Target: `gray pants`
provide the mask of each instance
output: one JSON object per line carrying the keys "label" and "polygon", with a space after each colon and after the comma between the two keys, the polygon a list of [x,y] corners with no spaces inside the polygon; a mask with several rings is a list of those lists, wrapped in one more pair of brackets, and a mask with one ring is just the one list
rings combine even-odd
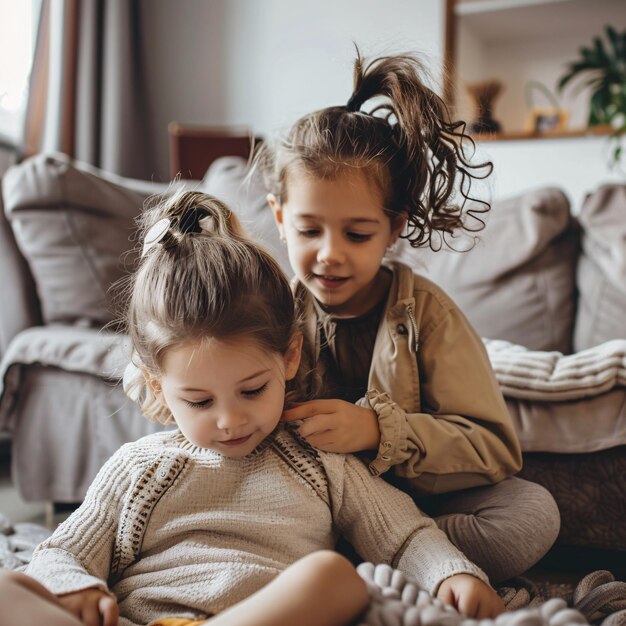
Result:
{"label": "gray pants", "polygon": [[467,557],[484,570],[493,584],[521,574],[531,567],[545,555],[557,538],[560,526],[560,515],[553,497],[547,490],[538,484],[511,476],[500,483],[416,500],[420,509],[435,518],[438,525]]}

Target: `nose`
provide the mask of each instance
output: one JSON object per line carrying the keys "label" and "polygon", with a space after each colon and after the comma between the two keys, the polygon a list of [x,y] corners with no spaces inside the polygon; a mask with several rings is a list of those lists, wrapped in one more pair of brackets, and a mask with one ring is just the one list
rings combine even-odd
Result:
{"label": "nose", "polygon": [[342,244],[339,237],[329,233],[323,239],[317,254],[317,261],[322,264],[329,265],[341,264],[344,261],[345,257]]}
{"label": "nose", "polygon": [[217,419],[217,427],[227,433],[233,433],[248,423],[248,419],[246,414],[239,406],[228,406],[230,407],[225,407],[221,410]]}

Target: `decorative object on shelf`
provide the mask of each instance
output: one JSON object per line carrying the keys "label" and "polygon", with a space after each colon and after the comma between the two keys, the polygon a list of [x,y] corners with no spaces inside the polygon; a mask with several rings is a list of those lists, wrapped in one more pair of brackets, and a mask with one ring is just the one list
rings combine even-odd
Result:
{"label": "decorative object on shelf", "polygon": [[606,26],[605,33],[609,43],[607,48],[600,36],[593,37],[593,47],[581,47],[579,59],[568,64],[568,71],[559,79],[558,88],[561,92],[574,77],[584,76],[587,80],[575,90],[577,94],[587,88],[591,89],[589,117],[588,122],[589,126],[610,125],[615,129],[611,137],[615,144],[612,154],[612,164],[617,166],[622,156],[622,145],[626,130],[626,30],[620,33],[611,26]]}
{"label": "decorative object on shelf", "polygon": [[[561,107],[556,97],[542,82],[531,80],[526,83],[525,91],[528,107],[530,111],[528,125],[528,130],[532,133],[541,134],[555,132],[561,132],[566,130],[569,118],[569,112]],[[543,94],[550,104],[550,106],[536,106],[534,102],[533,92],[538,90]]]}
{"label": "decorative object on shelf", "polygon": [[474,134],[495,133],[500,132],[501,126],[499,122],[493,118],[493,112],[494,102],[503,89],[503,84],[498,79],[492,79],[481,82],[466,84],[466,88],[474,103],[476,111],[476,119],[469,124],[469,131]]}

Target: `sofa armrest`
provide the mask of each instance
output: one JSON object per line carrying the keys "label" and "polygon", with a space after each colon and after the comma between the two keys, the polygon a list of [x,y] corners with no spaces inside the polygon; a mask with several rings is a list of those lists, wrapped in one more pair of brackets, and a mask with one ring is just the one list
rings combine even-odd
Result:
{"label": "sofa armrest", "polygon": [[2,309],[0,315],[0,358],[4,355],[9,344],[13,337],[23,330],[32,326],[41,324],[41,317],[39,301],[34,281],[27,263],[17,247],[11,227],[6,217],[2,200],[2,194],[0,194],[0,265]]}

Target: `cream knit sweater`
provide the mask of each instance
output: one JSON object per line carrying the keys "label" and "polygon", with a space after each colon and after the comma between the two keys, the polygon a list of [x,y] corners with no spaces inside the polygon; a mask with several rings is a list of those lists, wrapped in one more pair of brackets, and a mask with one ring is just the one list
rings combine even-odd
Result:
{"label": "cream knit sweater", "polygon": [[120,626],[145,625],[160,617],[173,616],[199,619],[221,611],[258,590],[297,559],[319,549],[333,549],[338,533],[344,534],[364,559],[377,563],[390,563],[411,575],[425,588],[433,591],[445,578],[458,573],[470,573],[486,581],[485,575],[452,545],[431,519],[421,514],[409,497],[371,474],[355,456],[319,452],[307,447],[289,431],[280,428],[252,454],[236,460],[190,444],[178,430],[155,434],[123,446],[102,468],[88,492],[84,503],[36,550],[26,571],[58,595],[96,586],[114,592],[120,606]]}

